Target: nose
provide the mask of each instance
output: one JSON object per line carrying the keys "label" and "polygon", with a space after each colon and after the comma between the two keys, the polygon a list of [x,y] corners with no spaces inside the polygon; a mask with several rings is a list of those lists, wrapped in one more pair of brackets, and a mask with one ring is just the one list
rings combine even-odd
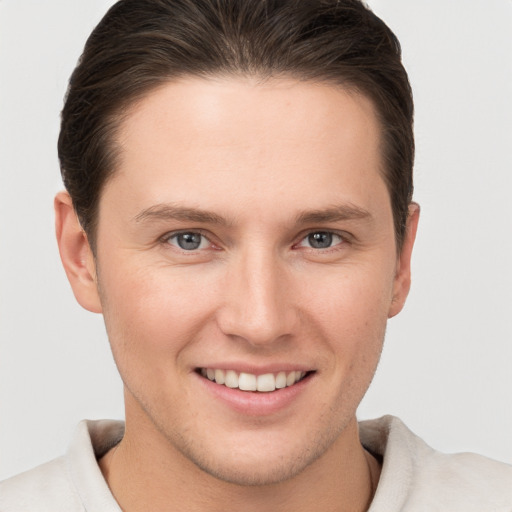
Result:
{"label": "nose", "polygon": [[226,279],[223,296],[223,306],[218,313],[218,324],[225,335],[236,338],[242,339],[249,344],[256,347],[263,347],[289,337],[293,334],[297,326],[298,314],[294,305],[292,280],[290,270],[286,268],[286,264],[280,261],[279,256],[262,251],[240,255],[236,262],[232,264],[226,274]]}

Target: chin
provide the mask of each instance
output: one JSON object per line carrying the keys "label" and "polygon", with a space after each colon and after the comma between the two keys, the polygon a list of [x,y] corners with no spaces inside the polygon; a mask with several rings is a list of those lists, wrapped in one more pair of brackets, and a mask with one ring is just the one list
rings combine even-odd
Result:
{"label": "chin", "polygon": [[[205,473],[210,476],[230,484],[242,486],[265,486],[277,484],[293,479],[304,471],[325,453],[335,443],[342,429],[336,431],[332,430],[320,432],[305,432],[302,438],[284,440],[279,436],[274,436],[269,432],[258,435],[254,432],[238,442],[229,442],[229,439],[219,439],[215,446],[210,448],[196,443],[182,442],[177,448],[188,460]],[[259,437],[264,435],[266,439]]]}
{"label": "chin", "polygon": [[315,456],[310,459],[306,458],[302,455],[286,457],[286,460],[273,458],[270,461],[268,458],[250,461],[242,461],[240,457],[230,462],[225,460],[221,463],[203,458],[194,459],[189,456],[190,460],[196,464],[201,470],[210,476],[227,483],[240,486],[267,486],[277,484],[294,478],[319,457],[319,455]]}

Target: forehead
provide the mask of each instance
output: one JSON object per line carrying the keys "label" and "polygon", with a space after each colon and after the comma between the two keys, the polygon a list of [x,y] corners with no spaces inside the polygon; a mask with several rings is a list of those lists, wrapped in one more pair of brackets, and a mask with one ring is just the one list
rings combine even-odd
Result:
{"label": "forehead", "polygon": [[[153,91],[133,106],[121,125],[118,141],[121,148],[119,165],[113,179],[106,186],[107,191],[112,188],[121,193],[142,208],[157,203],[180,200],[194,207],[209,201],[214,206],[235,205],[251,204],[253,213],[260,206],[264,210],[272,200],[296,209],[297,203],[306,201],[311,209],[324,207],[328,203],[352,202],[371,203],[376,188],[387,195],[381,173],[380,129],[372,103],[365,96],[323,83],[302,82],[290,79],[273,79],[262,83],[251,79],[233,78],[210,80],[191,78],[167,83]],[[322,190],[322,196],[315,205],[315,194],[319,195]]]}

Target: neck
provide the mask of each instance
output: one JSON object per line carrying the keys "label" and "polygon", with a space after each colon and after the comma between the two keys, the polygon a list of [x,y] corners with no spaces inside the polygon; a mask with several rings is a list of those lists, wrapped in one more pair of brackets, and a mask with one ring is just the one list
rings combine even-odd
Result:
{"label": "neck", "polygon": [[201,512],[211,512],[238,509],[247,512],[276,509],[284,512],[319,511],[325,512],[356,511],[366,511],[371,503],[380,473],[379,463],[360,444],[355,417],[325,453],[301,472],[288,480],[274,484],[258,486],[243,486],[219,480],[200,469],[177,450],[158,432],[152,427],[151,433],[139,425],[132,429],[128,419],[124,439],[100,460],[100,466],[110,488],[124,512],[134,512],[150,510],[178,510]]}

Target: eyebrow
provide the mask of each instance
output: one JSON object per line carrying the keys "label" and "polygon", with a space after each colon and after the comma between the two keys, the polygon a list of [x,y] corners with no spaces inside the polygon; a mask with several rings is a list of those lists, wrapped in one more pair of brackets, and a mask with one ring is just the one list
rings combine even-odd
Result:
{"label": "eyebrow", "polygon": [[302,212],[297,216],[296,221],[297,224],[308,224],[332,222],[351,220],[371,220],[372,216],[370,212],[355,205],[348,204],[346,205],[335,206],[326,209],[322,209]]}
{"label": "eyebrow", "polygon": [[[211,211],[165,203],[166,204],[157,204],[143,210],[134,217],[135,222],[139,223],[154,220],[160,220],[164,221],[171,220],[212,224],[227,226],[232,225],[227,219]],[[296,225],[332,222],[351,220],[371,219],[372,216],[369,211],[354,205],[344,205],[336,206],[324,209],[305,211],[298,214],[295,220]]]}
{"label": "eyebrow", "polygon": [[195,208],[183,207],[171,204],[157,204],[143,210],[134,217],[135,222],[139,223],[150,220],[169,220],[190,221],[200,223],[205,223],[223,225],[228,225],[229,223],[224,217],[212,212]]}

